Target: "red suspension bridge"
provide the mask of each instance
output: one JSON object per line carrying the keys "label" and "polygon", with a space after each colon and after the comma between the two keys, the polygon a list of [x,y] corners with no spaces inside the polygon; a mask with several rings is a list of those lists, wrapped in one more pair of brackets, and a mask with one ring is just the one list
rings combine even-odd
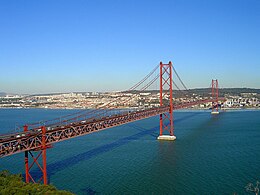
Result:
{"label": "red suspension bridge", "polygon": [[[190,107],[199,104],[212,103],[212,114],[218,114],[218,109],[219,101],[224,101],[224,98],[219,98],[218,85],[218,80],[212,80],[211,87],[211,97],[198,99],[199,100],[176,104],[173,100],[173,85],[182,93],[188,90],[176,71],[171,62],[164,64],[162,62],[143,79],[135,85],[125,92],[133,91],[137,91],[141,92],[147,89],[159,79],[160,83],[159,90],[159,105],[157,106],[139,109],[118,109],[118,101],[122,106],[132,101],[131,96],[123,98],[119,97],[115,100],[104,104],[98,107],[94,110],[85,110],[59,118],[42,122],[41,124],[37,123],[27,124],[23,126],[23,130],[22,132],[0,135],[0,157],[4,157],[23,152],[25,153],[24,161],[25,165],[25,178],[26,182],[42,182],[47,185],[47,163],[46,152],[48,148],[51,148],[54,143],[80,136],[96,132],[113,127],[140,120],[158,115],[160,116],[160,131],[158,139],[165,140],[173,140],[177,137],[174,136],[174,124],[173,111],[176,110]],[[30,173],[35,164],[39,168],[42,175],[40,181],[36,181]],[[173,73],[174,73],[184,89],[182,91],[173,79]],[[159,66],[159,73],[155,74],[158,69]]]}

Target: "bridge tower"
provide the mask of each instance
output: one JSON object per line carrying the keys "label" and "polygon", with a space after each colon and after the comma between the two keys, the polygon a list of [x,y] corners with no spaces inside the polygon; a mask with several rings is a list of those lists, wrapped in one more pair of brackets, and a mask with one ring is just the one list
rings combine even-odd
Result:
{"label": "bridge tower", "polygon": [[[158,139],[159,140],[175,140],[176,138],[174,135],[173,113],[173,93],[172,95],[173,90],[172,83],[173,85],[172,78],[172,63],[171,60],[168,64],[164,64],[160,61],[160,106],[169,105],[169,112],[167,113],[160,114],[160,133]],[[169,100],[169,103],[166,103],[167,100]],[[166,132],[166,134],[163,133]]]}
{"label": "bridge tower", "polygon": [[217,80],[212,79],[212,86],[211,84],[212,90],[212,112],[210,113],[215,114],[219,114],[218,107],[218,99],[219,95],[218,84],[218,80],[216,79]]}
{"label": "bridge tower", "polygon": [[[47,170],[46,151],[47,148],[46,143],[46,127],[42,125],[41,130],[42,135],[41,138],[43,139],[39,140],[41,143],[41,147],[36,149],[37,150],[30,151],[32,150],[26,151],[25,152],[25,177],[26,183],[32,182],[34,183],[38,183],[43,182],[44,185],[47,185],[48,181],[47,180]],[[37,165],[38,169],[39,168],[42,175],[42,177],[37,182],[35,178],[40,176],[30,174],[30,170],[35,166],[33,165]],[[24,127],[24,132],[26,132],[28,131],[28,127],[26,124]],[[31,157],[32,161],[33,162],[29,163],[29,157]],[[42,163],[39,162],[40,156],[42,160]]]}

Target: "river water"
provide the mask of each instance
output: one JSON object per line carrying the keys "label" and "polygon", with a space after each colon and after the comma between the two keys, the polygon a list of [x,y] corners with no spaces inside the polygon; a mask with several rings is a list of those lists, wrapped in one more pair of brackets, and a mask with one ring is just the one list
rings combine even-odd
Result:
{"label": "river water", "polygon": [[[178,139],[173,142],[156,140],[159,132],[159,117],[154,117],[80,137],[54,144],[52,149],[47,150],[47,164],[49,182],[59,189],[65,189],[77,194],[181,194],[247,194],[245,187],[249,182],[254,183],[260,179],[260,111],[231,111],[223,112],[213,117],[209,111],[178,111],[174,113],[175,123],[175,134]],[[76,110],[20,109],[0,109],[0,134],[5,133],[16,126],[31,122],[58,117],[78,111]],[[24,173],[24,154],[16,154],[15,156],[0,158],[0,170],[7,169],[13,173]]]}

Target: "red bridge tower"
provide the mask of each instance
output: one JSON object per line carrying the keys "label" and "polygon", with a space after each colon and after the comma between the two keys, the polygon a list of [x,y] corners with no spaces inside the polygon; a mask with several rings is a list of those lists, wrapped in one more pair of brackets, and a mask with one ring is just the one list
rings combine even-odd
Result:
{"label": "red bridge tower", "polygon": [[[164,64],[160,61],[160,106],[167,104],[169,105],[169,112],[167,113],[160,114],[160,134],[158,138],[160,140],[174,140],[177,138],[174,136],[173,111],[173,100],[172,93],[173,89],[172,74],[172,64],[171,60],[168,64]],[[167,132],[166,136],[163,132]],[[169,103],[166,101],[169,100]]]}
{"label": "red bridge tower", "polygon": [[217,79],[215,80],[212,79],[212,112],[210,113],[215,114],[219,114],[218,107],[219,89],[218,91],[218,81]]}

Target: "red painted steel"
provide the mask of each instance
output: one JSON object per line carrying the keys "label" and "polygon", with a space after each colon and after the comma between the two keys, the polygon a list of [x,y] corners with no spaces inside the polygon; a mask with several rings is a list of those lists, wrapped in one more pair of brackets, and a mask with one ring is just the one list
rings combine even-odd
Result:
{"label": "red painted steel", "polygon": [[84,121],[72,123],[66,125],[52,126],[47,127],[45,142],[42,138],[44,134],[42,132],[41,128],[34,130],[29,130],[27,134],[22,133],[10,134],[10,136],[0,141],[0,157],[7,156],[22,152],[34,150],[40,150],[50,146],[51,144],[65,140],[75,137],[84,135],[88,134],[109,128],[120,125],[150,117],[158,115],[165,112],[169,112],[169,106],[161,106],[163,107],[148,108],[150,109],[129,112],[118,115],[113,115],[101,118],[93,119],[90,121]]}
{"label": "red painted steel", "polygon": [[[42,176],[40,179],[45,185],[48,183],[47,178],[47,162],[46,151],[52,144],[69,139],[80,136],[96,132],[113,127],[140,120],[158,115],[160,115],[160,135],[162,135],[165,131],[171,135],[174,135],[173,110],[181,109],[204,103],[212,102],[212,112],[214,108],[218,111],[218,102],[226,100],[222,98],[219,98],[218,91],[218,80],[212,80],[212,98],[206,99],[175,105],[173,103],[173,86],[172,73],[173,67],[171,62],[164,64],[160,61],[160,74],[149,83],[145,88],[149,87],[159,76],[160,82],[160,107],[149,108],[147,109],[135,111],[130,111],[118,114],[108,115],[104,108],[104,112],[109,116],[91,118],[79,121],[70,119],[61,121],[63,123],[54,123],[47,126],[34,126],[30,128],[25,124],[23,132],[12,134],[2,136],[0,140],[0,157],[8,156],[22,152],[25,152],[25,179],[27,183],[32,182],[36,182],[30,172],[35,164],[41,170]],[[31,165],[29,162],[30,158],[32,160]],[[40,163],[40,159],[42,159],[42,163]],[[156,70],[153,70],[150,75]],[[136,84],[140,86],[140,83]]]}
{"label": "red painted steel", "polygon": [[178,110],[180,109],[187,108],[197,105],[211,102],[222,101],[226,101],[226,99],[224,98],[219,98],[217,99],[219,100],[215,99],[209,98],[211,99],[204,99],[196,101],[191,102],[187,102],[183,104],[180,104],[174,105],[174,110]]}
{"label": "red painted steel", "polygon": [[212,99],[216,100],[213,102],[212,103],[212,111],[216,110],[217,113],[218,111],[218,102],[219,94],[218,85],[218,81],[217,79],[215,80],[212,79]]}
{"label": "red painted steel", "polygon": [[173,110],[172,83],[172,65],[171,61],[167,64],[162,64],[164,63],[160,62],[160,106],[163,106],[164,104],[164,100],[167,99],[169,100],[169,112],[164,113],[160,114],[160,135],[164,135],[162,134],[166,131],[171,135],[173,135],[174,128],[173,121]]}
{"label": "red painted steel", "polygon": [[[24,179],[26,179],[26,183],[29,183],[30,182],[29,175],[29,166],[28,155],[28,151],[25,151],[25,174],[26,178]],[[25,133],[28,132],[28,127],[26,124],[24,127],[24,131]]]}
{"label": "red painted steel", "polygon": [[44,185],[47,185],[47,168],[46,153],[47,146],[46,145],[46,127],[44,126],[42,126],[42,149],[41,147],[42,153],[42,160],[43,166],[42,164],[43,170],[42,169],[43,176],[43,181]]}
{"label": "red painted steel", "polygon": [[[10,156],[17,153],[29,151],[29,155],[31,151],[40,150],[46,148],[50,148],[51,144],[72,138],[88,134],[109,128],[121,125],[135,121],[169,112],[170,110],[170,106],[160,106],[162,107],[148,108],[150,109],[136,111],[125,113],[118,115],[112,115],[108,117],[98,118],[100,119],[94,119],[90,121],[85,121],[52,127],[52,126],[47,127],[45,138],[45,147],[43,147],[43,136],[41,127],[36,130],[28,130],[27,133],[21,132],[22,133],[11,134],[4,139],[0,140],[0,157]],[[203,103],[214,102],[218,100],[211,98],[182,104],[174,105],[173,108],[175,110],[186,108]],[[225,98],[219,98],[218,101],[225,101]]]}
{"label": "red painted steel", "polygon": [[[62,125],[53,127],[51,126],[47,127],[41,127],[35,130],[29,130],[27,126],[24,126],[24,132],[21,133],[11,134],[5,139],[0,141],[0,157],[8,156],[22,152],[25,152],[25,168],[26,182],[36,182],[30,173],[30,171],[35,164],[36,164],[42,173],[42,177],[39,181],[43,180],[43,184],[47,184],[47,173],[46,150],[52,144],[72,138],[100,131],[109,128],[117,126],[158,115],[160,115],[160,118],[163,113],[169,113],[174,110],[181,109],[193,106],[198,104],[211,102],[215,102],[218,100],[210,98],[211,99],[206,99],[187,103],[170,106],[169,105],[152,108],[120,114],[116,114],[111,116],[95,119],[91,121],[83,121],[66,125]],[[29,165],[29,155],[34,161]],[[38,160],[42,155],[42,167]],[[225,99],[219,97],[218,101],[225,101]],[[39,154],[35,157],[33,153],[37,153]],[[160,124],[165,121],[160,120]]]}
{"label": "red painted steel", "polygon": [[[54,143],[66,140],[71,138],[80,136],[103,130],[112,127],[121,125],[135,121],[140,120],[165,113],[170,113],[170,106],[168,105],[148,109],[113,115],[88,121],[82,121],[80,122],[57,126],[51,126],[47,127],[45,137],[45,147],[48,148]],[[0,141],[0,157],[8,156],[22,152],[28,151],[31,155],[31,151],[40,150],[44,148],[42,142],[43,141],[42,136],[43,136],[41,126],[39,129],[33,130],[28,130],[27,133],[23,132],[12,134],[5,138]],[[176,110],[190,107],[196,105],[209,102],[215,102],[216,99],[209,98],[211,99],[206,99],[187,103],[183,104],[173,105],[173,110]],[[225,98],[219,98],[218,101],[225,101]]]}
{"label": "red painted steel", "polygon": [[[33,177],[30,173],[30,171],[33,167],[36,164],[42,173],[42,176],[38,182],[39,182],[43,180],[43,184],[46,185],[48,184],[47,179],[47,169],[46,150],[47,149],[46,142],[46,128],[47,127],[43,126],[39,129],[41,129],[41,134],[39,134],[38,141],[41,140],[41,145],[37,148],[25,151],[25,179],[26,183],[29,183],[31,181],[34,183],[36,183],[35,179]],[[24,127],[24,131],[25,133],[28,132],[28,127],[26,124]],[[29,166],[29,155],[27,154],[30,154],[30,156],[33,161]],[[38,152],[37,157],[35,158],[32,151]],[[39,161],[40,156],[42,156],[42,167]],[[23,146],[19,145],[17,146],[20,148]]]}

